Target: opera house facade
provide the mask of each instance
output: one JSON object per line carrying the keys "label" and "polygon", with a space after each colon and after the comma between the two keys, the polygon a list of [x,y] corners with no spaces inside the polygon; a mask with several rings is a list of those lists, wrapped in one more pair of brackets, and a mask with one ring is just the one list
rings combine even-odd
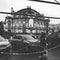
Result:
{"label": "opera house facade", "polygon": [[45,18],[43,14],[41,14],[35,10],[30,7],[27,7],[27,8],[19,10],[20,11],[14,12],[13,8],[11,8],[11,13],[15,13],[16,14],[11,14],[11,16],[6,16],[5,21],[5,25],[4,30],[14,33],[41,33],[42,31],[46,33],[48,31],[48,27],[49,23],[50,20]]}

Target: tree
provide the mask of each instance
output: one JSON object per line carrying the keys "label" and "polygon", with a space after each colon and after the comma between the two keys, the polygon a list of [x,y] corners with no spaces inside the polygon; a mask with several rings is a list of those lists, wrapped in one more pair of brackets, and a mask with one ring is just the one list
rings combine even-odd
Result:
{"label": "tree", "polygon": [[3,35],[4,29],[3,22],[1,20],[0,25],[0,35]]}

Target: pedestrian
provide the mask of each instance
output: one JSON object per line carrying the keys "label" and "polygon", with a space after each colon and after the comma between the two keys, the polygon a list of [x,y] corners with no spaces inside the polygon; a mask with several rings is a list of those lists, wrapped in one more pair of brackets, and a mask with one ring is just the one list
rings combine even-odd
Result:
{"label": "pedestrian", "polygon": [[45,39],[46,35],[43,31],[41,34],[40,41],[41,39],[40,45],[44,47],[46,46],[46,40]]}

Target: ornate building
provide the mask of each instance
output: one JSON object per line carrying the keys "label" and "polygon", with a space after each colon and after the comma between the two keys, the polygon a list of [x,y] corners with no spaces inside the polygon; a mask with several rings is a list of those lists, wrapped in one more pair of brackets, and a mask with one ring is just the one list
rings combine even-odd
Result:
{"label": "ornate building", "polygon": [[5,23],[5,30],[8,31],[15,33],[41,33],[42,31],[46,33],[48,29],[49,21],[51,20],[44,18],[44,15],[39,13],[30,7],[27,7],[27,8],[20,10],[16,12],[15,13],[12,7],[11,11],[13,11],[10,13],[14,13],[16,14],[11,14],[11,16],[6,16],[5,21],[6,25]]}

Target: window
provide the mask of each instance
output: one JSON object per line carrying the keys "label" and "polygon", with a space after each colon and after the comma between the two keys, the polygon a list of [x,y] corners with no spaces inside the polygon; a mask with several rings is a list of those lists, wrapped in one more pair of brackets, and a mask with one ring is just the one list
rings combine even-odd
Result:
{"label": "window", "polygon": [[21,29],[20,28],[19,33],[23,33],[23,29]]}
{"label": "window", "polygon": [[26,27],[28,27],[28,23],[26,23]]}
{"label": "window", "polygon": [[30,33],[32,32],[28,29],[26,29],[27,34],[28,33]]}
{"label": "window", "polygon": [[32,33],[36,33],[36,30],[32,30]]}
{"label": "window", "polygon": [[33,19],[29,19],[29,27],[33,27]]}
{"label": "window", "polygon": [[25,21],[23,21],[23,24],[25,24]]}

